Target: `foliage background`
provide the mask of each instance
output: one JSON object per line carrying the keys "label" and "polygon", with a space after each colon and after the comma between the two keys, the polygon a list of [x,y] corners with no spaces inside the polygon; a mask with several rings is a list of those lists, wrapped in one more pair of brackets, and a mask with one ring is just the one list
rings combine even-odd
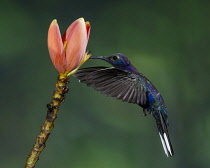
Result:
{"label": "foliage background", "polygon": [[[109,0],[100,2],[95,0],[83,1],[60,0],[30,1],[23,0],[11,1],[1,1],[0,10],[0,16],[1,24],[0,28],[1,100],[0,135],[1,148],[0,153],[1,158],[0,167],[4,168],[23,167],[25,160],[28,155],[46,115],[46,104],[50,102],[57,74],[50,61],[46,43],[47,33],[49,25],[54,18],[58,19],[61,31],[65,31],[69,24],[81,16],[90,21],[92,27],[88,50],[92,51],[92,55],[108,55],[119,52],[124,53],[138,69],[154,83],[162,94],[168,107],[170,126],[170,134],[176,155],[169,159],[164,154],[154,120],[151,116],[144,117],[141,110],[137,105],[129,104],[108,98],[91,89],[71,78],[70,89],[65,102],[61,108],[52,133],[36,167],[59,168],[138,168],[152,168],[156,167],[185,168],[210,167],[210,149],[209,145],[210,135],[209,77],[210,65],[209,49],[210,39],[210,2],[206,0],[190,0],[182,1],[150,0],[146,1],[140,0]],[[87,61],[84,66],[108,65],[104,61]]]}

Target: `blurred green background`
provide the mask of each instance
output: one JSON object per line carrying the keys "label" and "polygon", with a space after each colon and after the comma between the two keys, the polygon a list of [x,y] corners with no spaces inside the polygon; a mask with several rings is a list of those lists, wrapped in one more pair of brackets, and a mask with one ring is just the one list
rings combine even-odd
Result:
{"label": "blurred green background", "polygon": [[[0,37],[1,99],[0,138],[1,145],[0,156],[0,168],[24,167],[25,161],[44,121],[47,109],[46,104],[50,102],[52,94],[57,77],[57,73],[50,60],[46,43],[48,27],[51,21],[56,17],[62,33],[76,18],[83,17],[90,22],[92,26],[90,40],[87,48],[94,55],[108,55],[119,52],[124,53],[139,70],[150,79],[163,95],[168,109],[170,126],[169,130],[175,153],[174,158],[167,158],[164,153],[154,119],[150,116],[144,117],[141,109],[136,105],[124,103],[104,96],[71,77],[69,86],[70,90],[65,101],[58,114],[54,129],[36,166],[38,168],[138,168],[153,168],[158,167],[169,168],[205,168],[210,167],[210,115],[209,96],[210,46],[210,2],[206,0],[179,0],[175,1],[169,0],[132,0],[128,1],[120,0],[95,1],[97,0],[81,1],[61,0],[23,1],[1,1],[0,9],[1,15]],[[99,60],[87,61],[84,66],[90,66],[109,65]]]}

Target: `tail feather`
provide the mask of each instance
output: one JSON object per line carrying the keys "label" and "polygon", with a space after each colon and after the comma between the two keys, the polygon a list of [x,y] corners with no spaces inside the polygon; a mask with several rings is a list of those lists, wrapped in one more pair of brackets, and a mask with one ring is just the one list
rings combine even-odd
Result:
{"label": "tail feather", "polygon": [[172,157],[174,155],[173,148],[170,140],[168,131],[166,123],[161,113],[159,113],[159,117],[157,118],[156,119],[157,126],[159,133],[160,137],[165,153],[167,156],[168,158],[169,156]]}

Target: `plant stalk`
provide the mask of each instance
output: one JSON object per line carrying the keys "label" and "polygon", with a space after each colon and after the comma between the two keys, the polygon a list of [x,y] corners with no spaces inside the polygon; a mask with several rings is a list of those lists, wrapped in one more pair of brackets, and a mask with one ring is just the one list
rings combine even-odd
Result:
{"label": "plant stalk", "polygon": [[68,87],[67,86],[69,77],[65,74],[59,74],[57,82],[55,85],[56,87],[53,93],[52,100],[49,104],[47,104],[48,111],[47,112],[46,119],[44,123],[41,127],[41,129],[40,133],[36,138],[35,144],[34,145],[26,161],[26,163],[25,168],[34,168],[39,158],[39,156],[45,147],[46,146],[45,144],[54,126],[54,121],[55,121],[57,117],[57,113],[59,109],[61,104],[64,100],[65,99],[65,95],[68,91]]}

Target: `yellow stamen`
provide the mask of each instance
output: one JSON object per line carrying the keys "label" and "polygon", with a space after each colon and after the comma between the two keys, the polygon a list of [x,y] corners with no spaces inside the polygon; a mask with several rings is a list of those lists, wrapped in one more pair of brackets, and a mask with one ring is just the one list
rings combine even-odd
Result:
{"label": "yellow stamen", "polygon": [[63,42],[64,50],[65,51],[66,51],[67,45],[67,41],[65,41]]}

